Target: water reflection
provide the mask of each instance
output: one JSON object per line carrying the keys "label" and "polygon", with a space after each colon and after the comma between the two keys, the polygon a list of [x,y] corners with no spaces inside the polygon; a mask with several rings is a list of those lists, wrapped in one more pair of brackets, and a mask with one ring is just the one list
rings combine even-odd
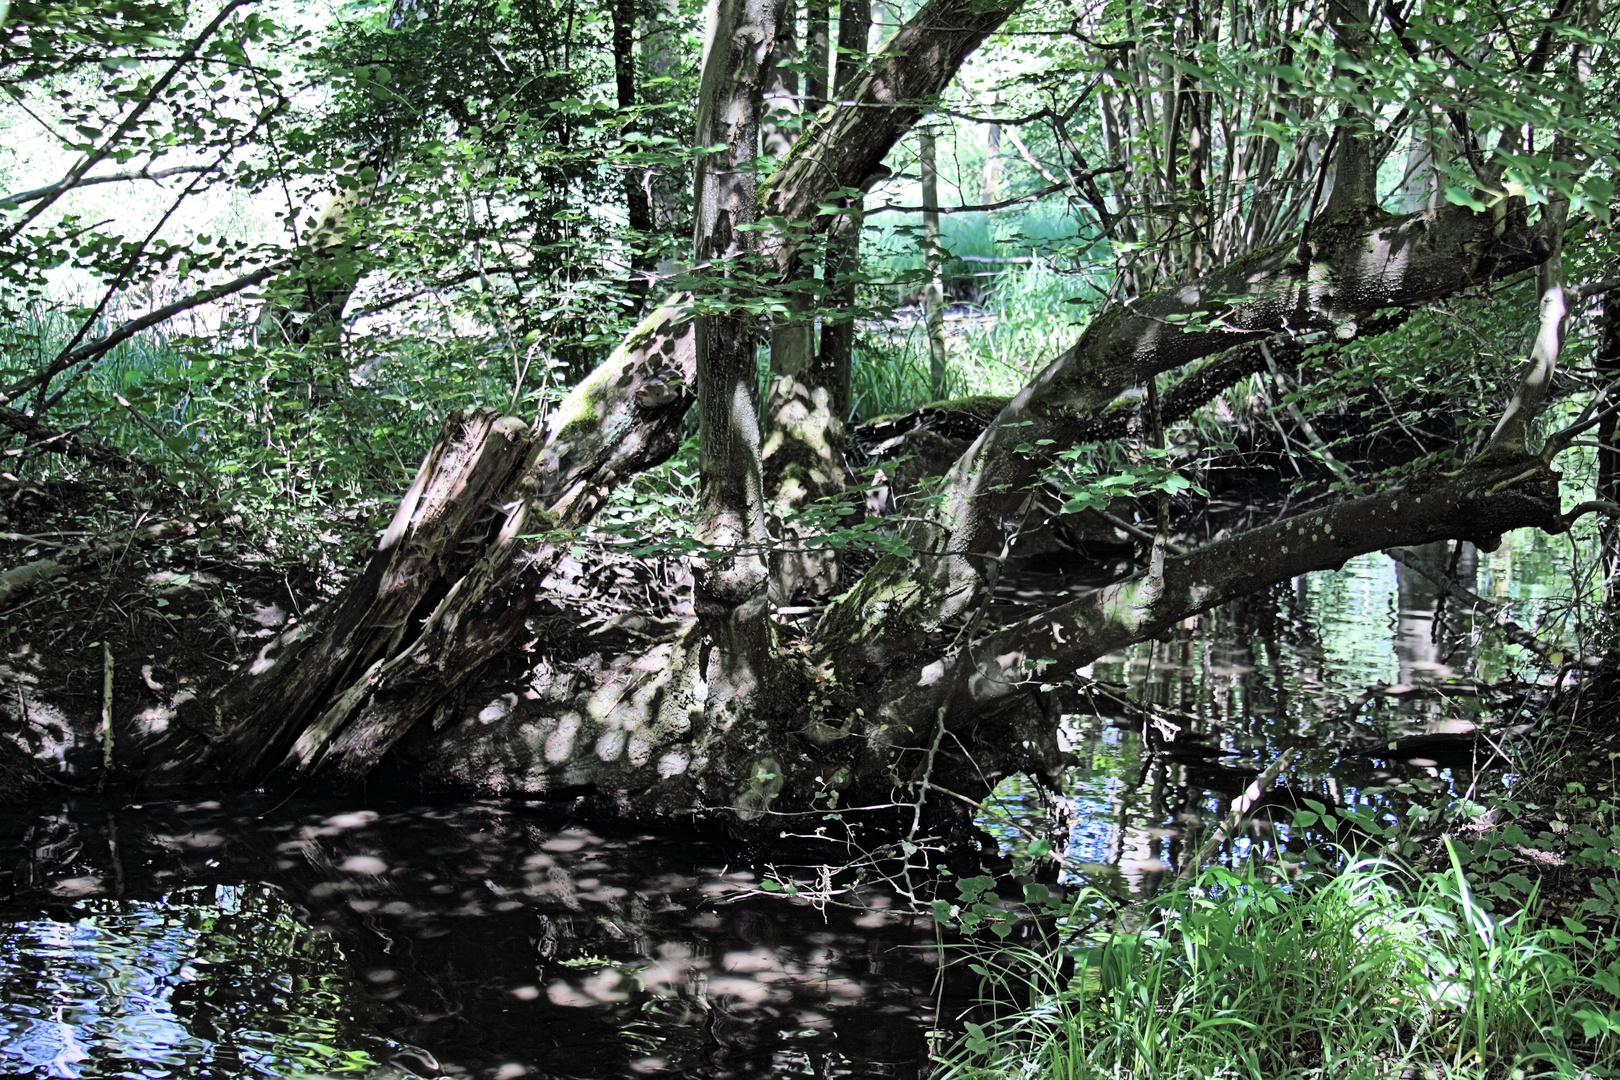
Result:
{"label": "water reflection", "polygon": [[928,920],[889,911],[875,894],[864,914],[760,896],[758,878],[718,848],[677,838],[603,833],[506,804],[404,809],[345,806],[226,807],[204,804],[154,806],[107,816],[70,807],[39,814],[3,853],[12,878],[0,978],[0,1071],[26,1076],[428,1075],[575,1077],[917,1076],[936,1001],[934,931]]}
{"label": "water reflection", "polygon": [[[341,960],[331,939],[298,923],[284,900],[263,885],[182,888],[149,902],[95,898],[0,926],[0,1066],[7,1075],[30,1077],[144,1076],[237,1077],[249,1074],[292,1076],[360,1073],[379,1078],[403,1073],[380,1067],[401,1049],[353,1022],[368,1013],[368,1005],[340,973]],[[95,889],[92,878],[65,878],[52,890],[66,897]]]}
{"label": "water reflection", "polygon": [[[1495,613],[1446,597],[1430,578],[1379,553],[1354,560],[1338,573],[1315,574],[1190,620],[1170,636],[1102,659],[1081,673],[1088,680],[1063,723],[1061,745],[1077,756],[1055,800],[1021,777],[1004,782],[983,821],[1009,852],[1043,832],[1064,844],[1081,877],[1141,896],[1162,887],[1258,773],[1286,748],[1299,755],[1284,783],[1261,798],[1262,821],[1226,850],[1226,857],[1277,856],[1279,844],[1299,850],[1305,838],[1268,827],[1306,800],[1369,811],[1385,820],[1411,799],[1429,800],[1438,791],[1462,794],[1482,768],[1508,769],[1488,735],[1513,730],[1517,704],[1537,687],[1513,678],[1513,672],[1532,674],[1524,653],[1491,632]],[[1557,552],[1521,537],[1519,549],[1485,559],[1470,544],[1434,544],[1409,553],[1477,594],[1516,603],[1514,616],[1552,644],[1563,633],[1554,595],[1566,565]]]}

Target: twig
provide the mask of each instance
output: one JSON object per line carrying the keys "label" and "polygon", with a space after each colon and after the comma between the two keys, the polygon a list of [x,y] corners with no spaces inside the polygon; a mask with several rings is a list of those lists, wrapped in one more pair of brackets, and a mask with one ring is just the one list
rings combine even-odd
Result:
{"label": "twig", "polygon": [[1588,513],[1601,513],[1611,517],[1620,517],[1620,504],[1607,500],[1588,500],[1578,504],[1569,511],[1561,516],[1566,526],[1571,524],[1580,517]]}
{"label": "twig", "polygon": [[154,181],[177,175],[205,172],[214,167],[206,165],[178,166],[154,171],[148,166],[140,170],[79,179],[63,188],[65,180],[41,187],[0,198],[0,207],[14,206],[40,199],[67,189],[82,188],[109,183],[145,179]]}
{"label": "twig", "polygon": [[1324,462],[1340,479],[1354,490],[1360,491],[1349,469],[1333,455],[1327,443],[1322,439],[1296,404],[1287,400],[1287,391],[1285,379],[1266,342],[1262,340],[1257,343],[1276,386],[1280,402]]}
{"label": "twig", "polygon": [[1060,180],[1041,190],[988,203],[945,206],[934,208],[889,204],[868,208],[867,213],[887,211],[918,213],[933,208],[940,213],[985,212],[1001,209],[1041,198],[1075,186],[1079,182],[1100,175],[1122,171],[1125,166],[1113,166],[1107,168],[1088,170],[1076,175],[1075,181]]}
{"label": "twig", "polygon": [[103,767],[98,786],[98,791],[104,791],[113,765],[114,741],[112,722],[113,698],[113,679],[114,669],[113,658],[109,643],[103,639],[103,695],[100,725],[100,731],[103,753]]}
{"label": "twig", "polygon": [[1583,299],[1620,288],[1620,277],[1612,277],[1586,283],[1567,289]]}
{"label": "twig", "polygon": [[[1136,538],[1152,544],[1158,540],[1156,535],[1100,508],[1094,508],[1095,512],[1106,522]],[[1167,550],[1178,556],[1187,554],[1190,549],[1183,545],[1166,539],[1165,544]]]}
{"label": "twig", "polygon": [[1303,262],[1309,258],[1309,246],[1310,226],[1315,215],[1321,198],[1328,169],[1339,133],[1339,129],[1335,127],[1329,138],[1318,166],[1318,173],[1310,204],[1306,213],[1296,254],[1299,261]]}
{"label": "twig", "polygon": [[1549,463],[1571,444],[1576,437],[1620,411],[1620,404],[1600,409],[1609,394],[1609,387],[1603,387],[1572,423],[1547,437],[1541,452],[1542,461]]}
{"label": "twig", "polygon": [[1184,864],[1174,880],[1179,883],[1191,877],[1235,831],[1239,823],[1258,799],[1271,785],[1297,754],[1297,749],[1287,748],[1230,804],[1230,810],[1191,860]]}

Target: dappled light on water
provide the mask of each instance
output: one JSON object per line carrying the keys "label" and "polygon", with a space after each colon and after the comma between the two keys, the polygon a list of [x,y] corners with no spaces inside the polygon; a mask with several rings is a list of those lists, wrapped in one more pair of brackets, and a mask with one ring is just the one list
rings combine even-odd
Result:
{"label": "dappled light on water", "polygon": [[74,894],[101,891],[99,878],[85,877],[58,882],[52,891],[76,903],[0,925],[0,1068],[5,1075],[38,1077],[155,1076],[231,1077],[347,1074],[379,1078],[405,1075],[384,1063],[407,1058],[409,1050],[367,1030],[378,1013],[343,970],[339,947],[327,936],[297,922],[287,901],[265,885],[188,887],[150,900],[85,899]]}
{"label": "dappled light on water", "polygon": [[615,832],[569,823],[514,803],[408,808],[293,802],[164,804],[126,810],[51,808],[8,824],[0,839],[0,868],[10,868],[10,901],[0,901],[0,1074],[33,1077],[363,1076],[377,1080],[440,1075],[478,1078],[668,1076],[917,1076],[937,999],[933,924],[875,901],[856,911],[765,895],[766,872],[688,837]]}

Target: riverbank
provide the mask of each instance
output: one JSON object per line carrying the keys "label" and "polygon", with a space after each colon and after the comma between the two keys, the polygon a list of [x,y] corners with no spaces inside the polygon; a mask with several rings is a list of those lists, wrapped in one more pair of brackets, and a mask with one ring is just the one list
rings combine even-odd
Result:
{"label": "riverbank", "polygon": [[[1620,1066],[1620,815],[1613,792],[1620,751],[1620,697],[1612,668],[1557,697],[1511,751],[1528,772],[1505,776],[1470,797],[1417,806],[1391,826],[1360,820],[1357,846],[1312,849],[1327,856],[1307,861],[1285,850],[1278,861],[1206,866],[1150,900],[1129,905],[1084,887],[1068,896],[1043,949],[967,948],[964,958],[983,976],[983,1002],[966,1018],[966,1034],[941,1057],[941,1078],[1238,1077],[1473,1078],[1611,1076]],[[1319,805],[1296,811],[1284,832],[1306,833],[1334,823],[1334,812]]]}

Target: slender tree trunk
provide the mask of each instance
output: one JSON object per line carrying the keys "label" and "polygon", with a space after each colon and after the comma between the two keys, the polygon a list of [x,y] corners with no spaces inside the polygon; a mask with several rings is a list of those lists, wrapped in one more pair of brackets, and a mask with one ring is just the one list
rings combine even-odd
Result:
{"label": "slender tree trunk", "polygon": [[[1620,522],[1609,516],[1600,527],[1605,594],[1605,611],[1610,650],[1620,646]],[[1604,306],[1599,344],[1593,359],[1602,386],[1608,389],[1610,403],[1620,399],[1620,300],[1606,294],[1601,298]],[[1598,499],[1620,504],[1620,416],[1608,411],[1601,420],[1597,432],[1598,476],[1595,495]]]}
{"label": "slender tree trunk", "polygon": [[[845,488],[844,434],[848,405],[848,354],[827,356],[830,320],[823,320],[820,355],[816,347],[815,294],[834,289],[830,270],[819,290],[810,266],[802,264],[799,276],[789,286],[784,300],[788,311],[773,322],[771,348],[771,377],[766,409],[767,428],[763,456],[765,488],[771,495],[771,528],[780,539],[771,565],[771,595],[778,605],[813,601],[835,592],[840,579],[837,550],[807,546],[819,528],[813,523],[796,521],[794,517],[819,500],[837,497]],[[806,113],[818,110],[828,91],[828,0],[812,0],[808,7]]]}
{"label": "slender tree trunk", "polygon": [[[287,346],[298,348],[313,344],[334,345],[340,332],[343,312],[358,282],[359,272],[339,257],[354,250],[346,238],[354,215],[373,199],[379,178],[389,164],[386,153],[379,153],[374,159],[355,163],[355,171],[370,167],[373,178],[334,192],[311,217],[307,234],[301,238],[309,253],[297,266],[265,288],[267,298],[253,324],[258,344],[268,347]],[[437,0],[392,0],[386,24],[390,30],[405,31],[437,15]]]}
{"label": "slender tree trunk", "polygon": [[376,186],[375,175],[371,183],[340,190],[329,196],[307,223],[308,231],[302,239],[306,253],[293,268],[265,287],[266,298],[254,322],[254,335],[259,345],[269,348],[335,344],[341,328],[343,311],[357,284],[359,271],[340,256],[355,251],[349,239],[354,215],[368,203]]}
{"label": "slender tree trunk", "polygon": [[806,78],[803,108],[807,115],[816,114],[827,102],[830,65],[829,0],[807,0],[805,46]]}
{"label": "slender tree trunk", "polygon": [[[771,399],[766,406],[766,417],[774,417],[783,406],[774,400],[778,386],[784,377],[801,381],[806,378],[814,360],[813,309],[814,278],[810,268],[801,268],[801,272],[785,286],[781,301],[784,309],[772,318],[770,342]],[[799,80],[793,65],[797,59],[794,36],[794,0],[788,0],[782,15],[782,29],[771,58],[761,150],[764,156],[781,162],[790,152],[800,117]],[[767,478],[767,490],[775,490],[777,485]]]}
{"label": "slender tree trunk", "polygon": [[947,346],[944,323],[943,256],[938,200],[936,142],[932,126],[919,127],[919,166],[921,181],[923,232],[927,278],[922,297],[929,352],[929,391],[933,399],[940,400],[947,396]]}
{"label": "slender tree trunk", "polygon": [[982,170],[980,200],[984,204],[992,204],[1000,199],[1000,172],[1001,126],[995,122],[986,126],[986,154]]}
{"label": "slender tree trunk", "polygon": [[764,79],[764,109],[760,129],[760,151],[765,158],[778,161],[784,160],[790,152],[798,130],[802,107],[799,91],[797,20],[796,0],[782,0],[783,7],[777,26],[775,43],[771,50]]}
{"label": "slender tree trunk", "polygon": [[[625,172],[623,182],[627,219],[630,231],[630,292],[639,301],[644,301],[650,287],[655,262],[645,246],[654,226],[650,196],[642,176],[631,168]],[[612,0],[612,35],[617,101],[620,110],[626,113],[637,106],[637,86],[635,54],[636,0]],[[634,123],[624,130],[627,136],[634,134]]]}
{"label": "slender tree trunk", "polygon": [[[856,196],[845,201],[841,213],[829,223],[826,260],[823,279],[827,300],[823,310],[818,358],[822,382],[829,387],[833,411],[842,421],[850,420],[850,382],[855,334],[854,311],[856,299],[855,275],[859,268],[860,239],[863,222],[863,200]],[[837,49],[832,87],[835,97],[846,93],[866,58],[871,21],[870,0],[842,0],[839,9]],[[841,460],[844,451],[841,432],[832,455]]]}
{"label": "slender tree trunk", "polygon": [[[1368,120],[1353,103],[1346,102],[1341,113],[1337,142],[1338,149],[1333,164],[1333,186],[1327,202],[1326,213],[1329,218],[1345,212],[1363,214],[1377,206],[1377,164],[1371,153],[1371,128]],[[1351,57],[1361,60],[1366,57],[1369,35],[1369,20],[1367,0],[1329,0],[1328,13],[1336,41]]]}
{"label": "slender tree trunk", "polygon": [[716,648],[708,672],[708,713],[720,731],[728,731],[747,718],[765,677],[770,645],[767,599],[769,538],[762,476],[755,318],[744,305],[752,297],[746,266],[756,214],[756,167],[766,79],[777,42],[784,0],[710,0],[698,110],[697,145],[725,147],[697,161],[695,261],[707,270],[710,293],[698,302],[716,312],[699,317],[696,336],[701,519],[697,538],[713,553],[696,566],[695,593],[699,621]]}

